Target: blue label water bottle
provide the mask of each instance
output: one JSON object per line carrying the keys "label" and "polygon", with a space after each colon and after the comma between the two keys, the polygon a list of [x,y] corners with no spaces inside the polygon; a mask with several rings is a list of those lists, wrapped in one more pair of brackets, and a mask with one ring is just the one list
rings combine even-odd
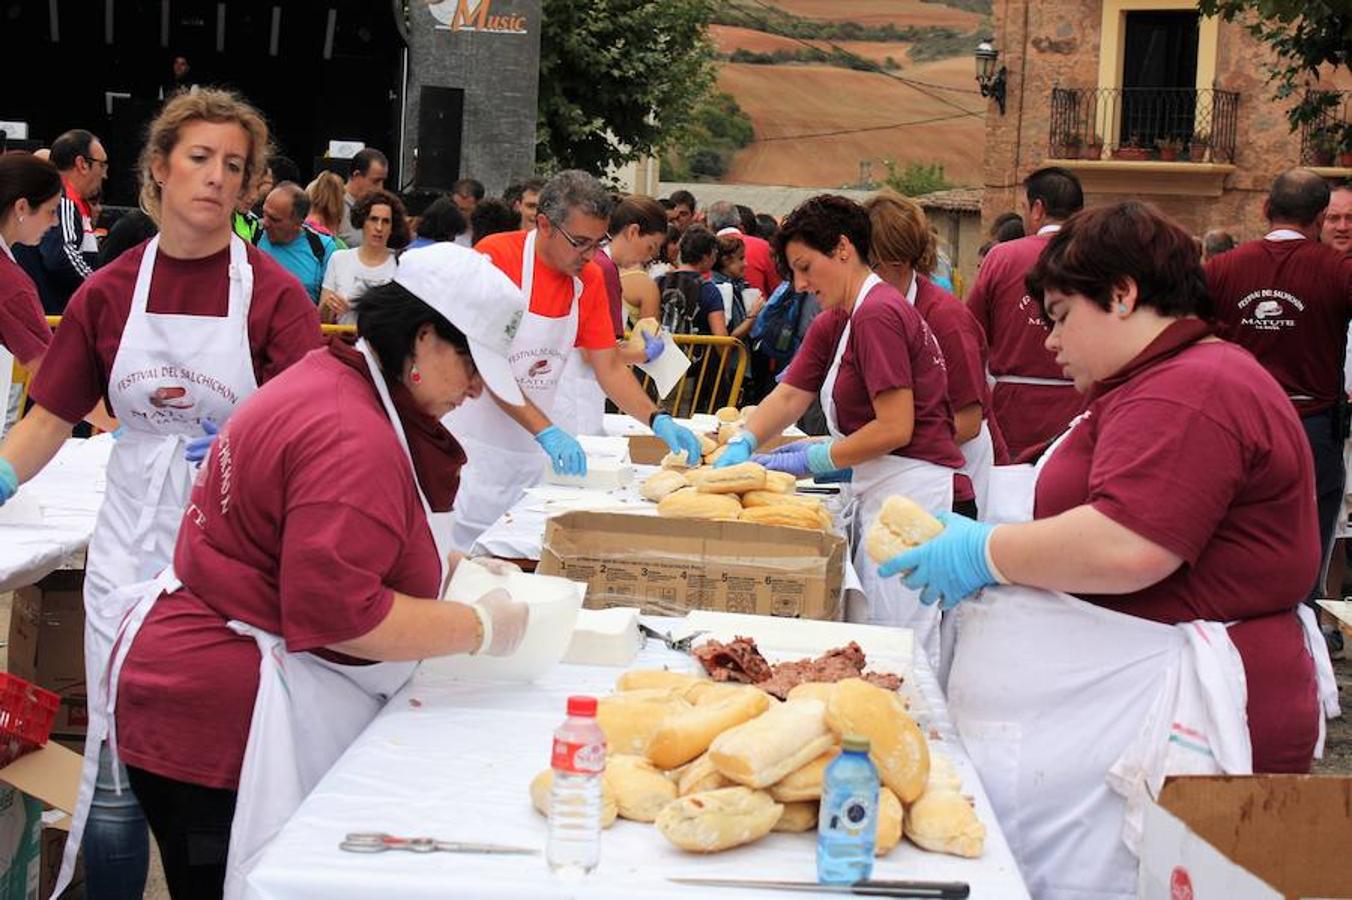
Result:
{"label": "blue label water bottle", "polygon": [[870,742],[866,737],[848,735],[843,738],[842,753],[826,768],[818,825],[817,865],[819,882],[825,884],[849,884],[870,877],[873,866],[879,795],[879,780],[877,772],[869,757]]}

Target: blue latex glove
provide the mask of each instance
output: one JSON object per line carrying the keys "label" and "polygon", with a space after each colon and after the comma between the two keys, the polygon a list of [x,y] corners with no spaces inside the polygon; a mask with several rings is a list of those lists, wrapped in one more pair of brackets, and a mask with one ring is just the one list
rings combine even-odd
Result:
{"label": "blue latex glove", "polygon": [[659,357],[664,351],[666,345],[664,340],[660,337],[655,335],[651,335],[645,332],[641,332],[644,342],[645,362],[650,363]]}
{"label": "blue latex glove", "polygon": [[126,429],[126,425],[120,425],[112,431],[111,434],[114,441],[119,440],[124,434]]}
{"label": "blue latex glove", "polygon": [[208,455],[211,447],[217,439],[219,427],[211,418],[205,418],[200,423],[204,434],[188,441],[184,454],[187,461],[199,465]]}
{"label": "blue latex glove", "polygon": [[578,441],[573,437],[556,426],[551,425],[534,436],[549,457],[556,475],[585,476],[587,471],[587,462],[586,455]]}
{"label": "blue latex glove", "polygon": [[926,543],[892,558],[879,567],[878,575],[888,577],[910,570],[904,579],[905,586],[920,591],[920,601],[928,606],[938,601],[942,609],[950,609],[983,587],[1001,582],[992,572],[988,559],[988,544],[995,525],[977,522],[956,513],[944,512],[938,517],[944,526],[944,531]]}
{"label": "blue latex glove", "polygon": [[672,452],[685,452],[689,466],[698,466],[701,460],[702,450],[700,441],[690,430],[676,423],[669,414],[663,413],[655,418],[651,427],[655,434],[666,443]]}
{"label": "blue latex glove", "polygon": [[11,464],[5,458],[0,458],[0,507],[17,492],[18,480],[17,474]]}
{"label": "blue latex glove", "polygon": [[829,440],[822,441],[802,441],[780,447],[770,454],[753,456],[753,461],[761,464],[770,469],[791,474],[798,478],[831,475],[841,471],[831,459],[830,450],[833,442]]}
{"label": "blue latex glove", "polygon": [[745,462],[750,460],[758,442],[753,434],[743,430],[727,444],[726,448],[714,464],[714,468],[723,468]]}

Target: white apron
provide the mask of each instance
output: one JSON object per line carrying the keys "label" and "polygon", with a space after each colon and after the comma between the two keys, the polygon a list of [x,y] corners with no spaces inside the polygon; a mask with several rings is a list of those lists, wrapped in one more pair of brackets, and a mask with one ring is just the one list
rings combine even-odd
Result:
{"label": "white apron", "polygon": [[[11,404],[10,392],[13,384],[12,378],[15,359],[12,353],[0,341],[0,438],[3,438],[7,428],[9,408]],[[11,261],[15,261],[13,254],[6,242],[0,237],[0,248]],[[22,409],[15,413],[16,419]]]}
{"label": "white apron", "polygon": [[[316,784],[414,672],[417,662],[349,666],[329,662],[309,653],[287,653],[283,638],[244,622],[231,619],[226,627],[255,639],[260,650],[259,689],[254,705],[231,831],[224,896],[228,900],[243,898],[247,876],[264,850]],[[181,586],[170,567],[157,578],[137,587],[137,601],[119,633],[109,673],[106,711],[110,727],[109,741],[115,746],[117,685],[124,660],[157,599]],[[357,346],[365,358],[385,410],[412,467],[407,439],[370,346],[362,339]],[[414,472],[414,480],[431,534],[431,509]],[[444,568],[445,548],[438,546],[438,558]],[[444,571],[438,573],[438,584],[444,580]]]}
{"label": "white apron", "polygon": [[984,517],[990,491],[991,471],[994,466],[994,449],[988,420],[983,418],[978,435],[959,446],[964,458],[964,463],[958,470],[967,476],[972,482],[979,517]]}
{"label": "white apron", "polygon": [[[932,666],[937,668],[939,651],[939,610],[937,606],[925,606],[919,602],[919,593],[911,590],[898,578],[882,579],[877,574],[877,566],[866,554],[863,538],[875,520],[885,500],[893,494],[905,495],[933,514],[950,511],[952,506],[954,470],[925,461],[889,455],[853,465],[853,477],[848,486],[857,505],[854,518],[856,537],[853,561],[867,605],[865,611],[847,609],[847,619],[873,624],[907,627],[914,631],[916,646],[923,648]],[[845,437],[839,426],[833,394],[843,356],[851,331],[853,314],[866,302],[872,289],[883,282],[875,275],[870,275],[861,288],[851,315],[839,341],[833,361],[821,388],[820,397],[830,435],[837,440]],[[908,299],[914,303],[915,284],[913,280]]]}
{"label": "white apron", "polygon": [[202,434],[201,421],[207,417],[223,424],[235,407],[257,388],[247,332],[253,277],[243,241],[232,234],[230,244],[228,309],[226,317],[149,313],[146,308],[159,240],[157,235],[146,246],[133,293],[129,314],[109,377],[108,395],[114,415],[125,429],[110,454],[105,495],[87,553],[84,598],[86,617],[84,636],[89,719],[79,797],[54,897],[68,884],[93,795],[101,743],[106,732],[102,691],[106,665],[119,624],[134,601],[122,590],[153,577],[170,563],[179,526],[193,483],[195,467],[183,457],[186,441]]}
{"label": "white apron", "polygon": [[[530,433],[510,418],[486,392],[452,411],[441,420],[462,446],[467,456],[452,513],[451,549],[468,554],[479,535],[520,499],[526,488],[538,484],[548,460]],[[581,283],[575,279],[574,301],[567,317],[553,318],[526,311],[513,342],[509,363],[524,396],[552,420],[562,375],[569,355],[573,354],[578,327],[578,295]],[[535,245],[537,231],[530,231],[525,239],[521,290],[529,305],[536,262]]]}
{"label": "white apron", "polygon": [[[1058,592],[1012,585],[989,588],[957,607],[960,629],[947,687],[949,709],[1032,894],[1037,900],[1099,900],[1136,897],[1140,824],[1148,792],[1158,789],[1166,774],[1251,774],[1252,758],[1246,719],[1247,687],[1242,662],[1222,623],[1197,621],[1170,626],[1105,609]],[[988,522],[1031,521],[1036,480],[1056,445],[1036,465],[998,467],[993,471]]]}
{"label": "white apron", "polygon": [[[569,355],[561,377],[551,416],[553,424],[573,435],[605,435],[604,418],[607,395],[597,379],[593,367],[587,362],[581,349],[575,347]],[[581,280],[575,279],[574,304],[581,297]]]}

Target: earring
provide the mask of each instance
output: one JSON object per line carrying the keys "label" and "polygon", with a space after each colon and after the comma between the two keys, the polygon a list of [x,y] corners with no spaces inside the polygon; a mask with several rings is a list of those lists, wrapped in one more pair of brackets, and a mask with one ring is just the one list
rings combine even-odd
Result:
{"label": "earring", "polygon": [[25,220],[25,217],[21,214],[18,218],[18,222],[22,224]]}
{"label": "earring", "polygon": [[422,376],[416,365],[411,367],[410,378],[411,383],[417,385],[422,383]]}
{"label": "earring", "polygon": [[1125,303],[1117,303],[1117,311],[1121,314],[1126,314],[1128,310]]}

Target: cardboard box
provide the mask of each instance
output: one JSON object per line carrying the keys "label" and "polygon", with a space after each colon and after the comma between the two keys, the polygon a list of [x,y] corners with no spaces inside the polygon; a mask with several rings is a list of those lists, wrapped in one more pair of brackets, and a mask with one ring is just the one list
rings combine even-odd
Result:
{"label": "cardboard box", "polygon": [[644,614],[679,615],[697,609],[828,620],[841,618],[841,588],[848,543],[842,537],[822,532],[749,523],[675,519],[612,513],[575,511],[548,519],[538,572],[588,583],[586,607],[639,606]]}
{"label": "cardboard box", "polygon": [[64,738],[81,737],[87,729],[88,717],[83,639],[84,635],[83,570],[58,570],[32,586],[21,588],[14,592],[9,634],[8,671],[37,685],[57,693],[62,700],[51,732]]}
{"label": "cardboard box", "polygon": [[1177,777],[1166,780],[1157,802],[1146,807],[1138,896],[1144,900],[1268,900],[1349,897],[1352,888],[1352,778],[1329,776],[1264,775],[1254,776]]}
{"label": "cardboard box", "polygon": [[40,846],[42,803],[11,786],[0,784],[0,900],[26,900],[37,897],[40,878]]}
{"label": "cardboard box", "polygon": [[43,809],[48,806],[68,814],[75,809],[82,764],[82,756],[49,741],[45,747],[21,757],[0,770],[0,874],[0,900],[29,900],[50,895],[70,821],[69,815],[62,816],[49,827],[44,828]]}
{"label": "cardboard box", "polygon": [[[660,465],[663,458],[671,451],[664,441],[654,435],[632,435],[628,437],[630,461],[637,465]],[[767,453],[779,446],[806,438],[800,437],[779,436],[767,440],[758,446],[757,453]]]}

